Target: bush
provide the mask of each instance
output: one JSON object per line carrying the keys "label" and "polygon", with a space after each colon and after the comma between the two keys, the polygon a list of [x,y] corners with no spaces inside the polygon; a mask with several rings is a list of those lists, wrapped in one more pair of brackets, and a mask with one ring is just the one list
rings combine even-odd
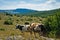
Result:
{"label": "bush", "polygon": [[45,26],[47,30],[48,36],[51,37],[56,37],[60,36],[60,13],[58,12],[53,15],[48,17],[47,18],[45,22]]}
{"label": "bush", "polygon": [[25,21],[32,21],[32,18],[29,18]]}
{"label": "bush", "polygon": [[0,28],[0,31],[5,31],[5,29],[4,28]]}
{"label": "bush", "polygon": [[4,24],[8,25],[12,25],[13,23],[13,21],[11,17],[9,17],[5,20]]}
{"label": "bush", "polygon": [[25,22],[26,25],[30,24],[28,23],[30,22]]}
{"label": "bush", "polygon": [[52,31],[48,34],[48,38],[49,37],[55,38],[56,36],[56,31]]}
{"label": "bush", "polygon": [[18,19],[15,21],[20,21]]}
{"label": "bush", "polygon": [[13,16],[13,14],[6,13],[7,16]]}
{"label": "bush", "polygon": [[14,23],[10,20],[7,20],[3,23],[7,25],[12,25]]}
{"label": "bush", "polygon": [[18,17],[20,17],[20,15],[15,15]]}

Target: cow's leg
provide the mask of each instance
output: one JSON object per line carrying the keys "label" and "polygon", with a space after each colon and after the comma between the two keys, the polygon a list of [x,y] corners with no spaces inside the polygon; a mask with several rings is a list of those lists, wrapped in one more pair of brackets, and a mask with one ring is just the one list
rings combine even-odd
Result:
{"label": "cow's leg", "polygon": [[41,31],[38,32],[39,36],[39,38],[42,34],[42,32]]}
{"label": "cow's leg", "polygon": [[[38,32],[34,32],[30,35],[33,35],[34,38],[38,38],[39,33]],[[39,37],[40,37],[40,36],[39,35]]]}
{"label": "cow's leg", "polygon": [[36,33],[35,31],[34,33],[34,37],[37,38]]}
{"label": "cow's leg", "polygon": [[32,38],[32,31],[29,31],[30,38]]}

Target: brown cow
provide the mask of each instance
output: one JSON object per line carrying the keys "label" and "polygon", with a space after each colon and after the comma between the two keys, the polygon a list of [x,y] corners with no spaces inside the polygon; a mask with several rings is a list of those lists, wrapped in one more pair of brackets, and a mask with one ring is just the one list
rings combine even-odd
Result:
{"label": "brown cow", "polygon": [[37,23],[33,23],[30,25],[31,26],[26,29],[29,30],[31,34],[34,32],[34,36],[36,37],[36,33],[39,33],[39,36],[41,34],[41,30],[43,29],[40,29],[44,27],[43,24]]}

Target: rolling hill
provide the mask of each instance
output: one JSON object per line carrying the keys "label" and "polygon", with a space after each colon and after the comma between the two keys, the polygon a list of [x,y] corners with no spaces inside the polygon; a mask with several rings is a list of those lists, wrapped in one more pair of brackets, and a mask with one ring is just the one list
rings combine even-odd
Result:
{"label": "rolling hill", "polygon": [[37,12],[37,10],[25,9],[14,9],[12,10],[0,10],[0,12],[5,12],[13,14],[19,14],[17,13],[21,14],[25,14],[33,12]]}
{"label": "rolling hill", "polygon": [[51,15],[58,11],[60,11],[60,7],[59,9],[50,10],[46,11],[40,11],[29,9],[23,9],[17,8],[19,9],[7,10],[0,10],[0,12],[2,12],[12,14],[18,14],[22,15],[35,16],[44,16]]}

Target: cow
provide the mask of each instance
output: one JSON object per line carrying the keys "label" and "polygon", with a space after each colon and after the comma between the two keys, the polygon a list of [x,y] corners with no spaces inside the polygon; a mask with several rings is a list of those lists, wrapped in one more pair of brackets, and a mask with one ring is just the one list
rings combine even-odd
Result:
{"label": "cow", "polygon": [[31,25],[16,25],[16,29],[18,29],[22,31],[28,31],[27,28]]}
{"label": "cow", "polygon": [[30,25],[31,26],[27,28],[30,32],[32,35],[33,31],[35,36],[37,32],[39,35],[43,35],[44,34],[46,29],[45,30],[44,24],[38,23],[33,23]]}
{"label": "cow", "polygon": [[26,32],[28,32],[27,28],[31,25],[16,25],[16,29],[19,29],[23,36],[25,33]]}

